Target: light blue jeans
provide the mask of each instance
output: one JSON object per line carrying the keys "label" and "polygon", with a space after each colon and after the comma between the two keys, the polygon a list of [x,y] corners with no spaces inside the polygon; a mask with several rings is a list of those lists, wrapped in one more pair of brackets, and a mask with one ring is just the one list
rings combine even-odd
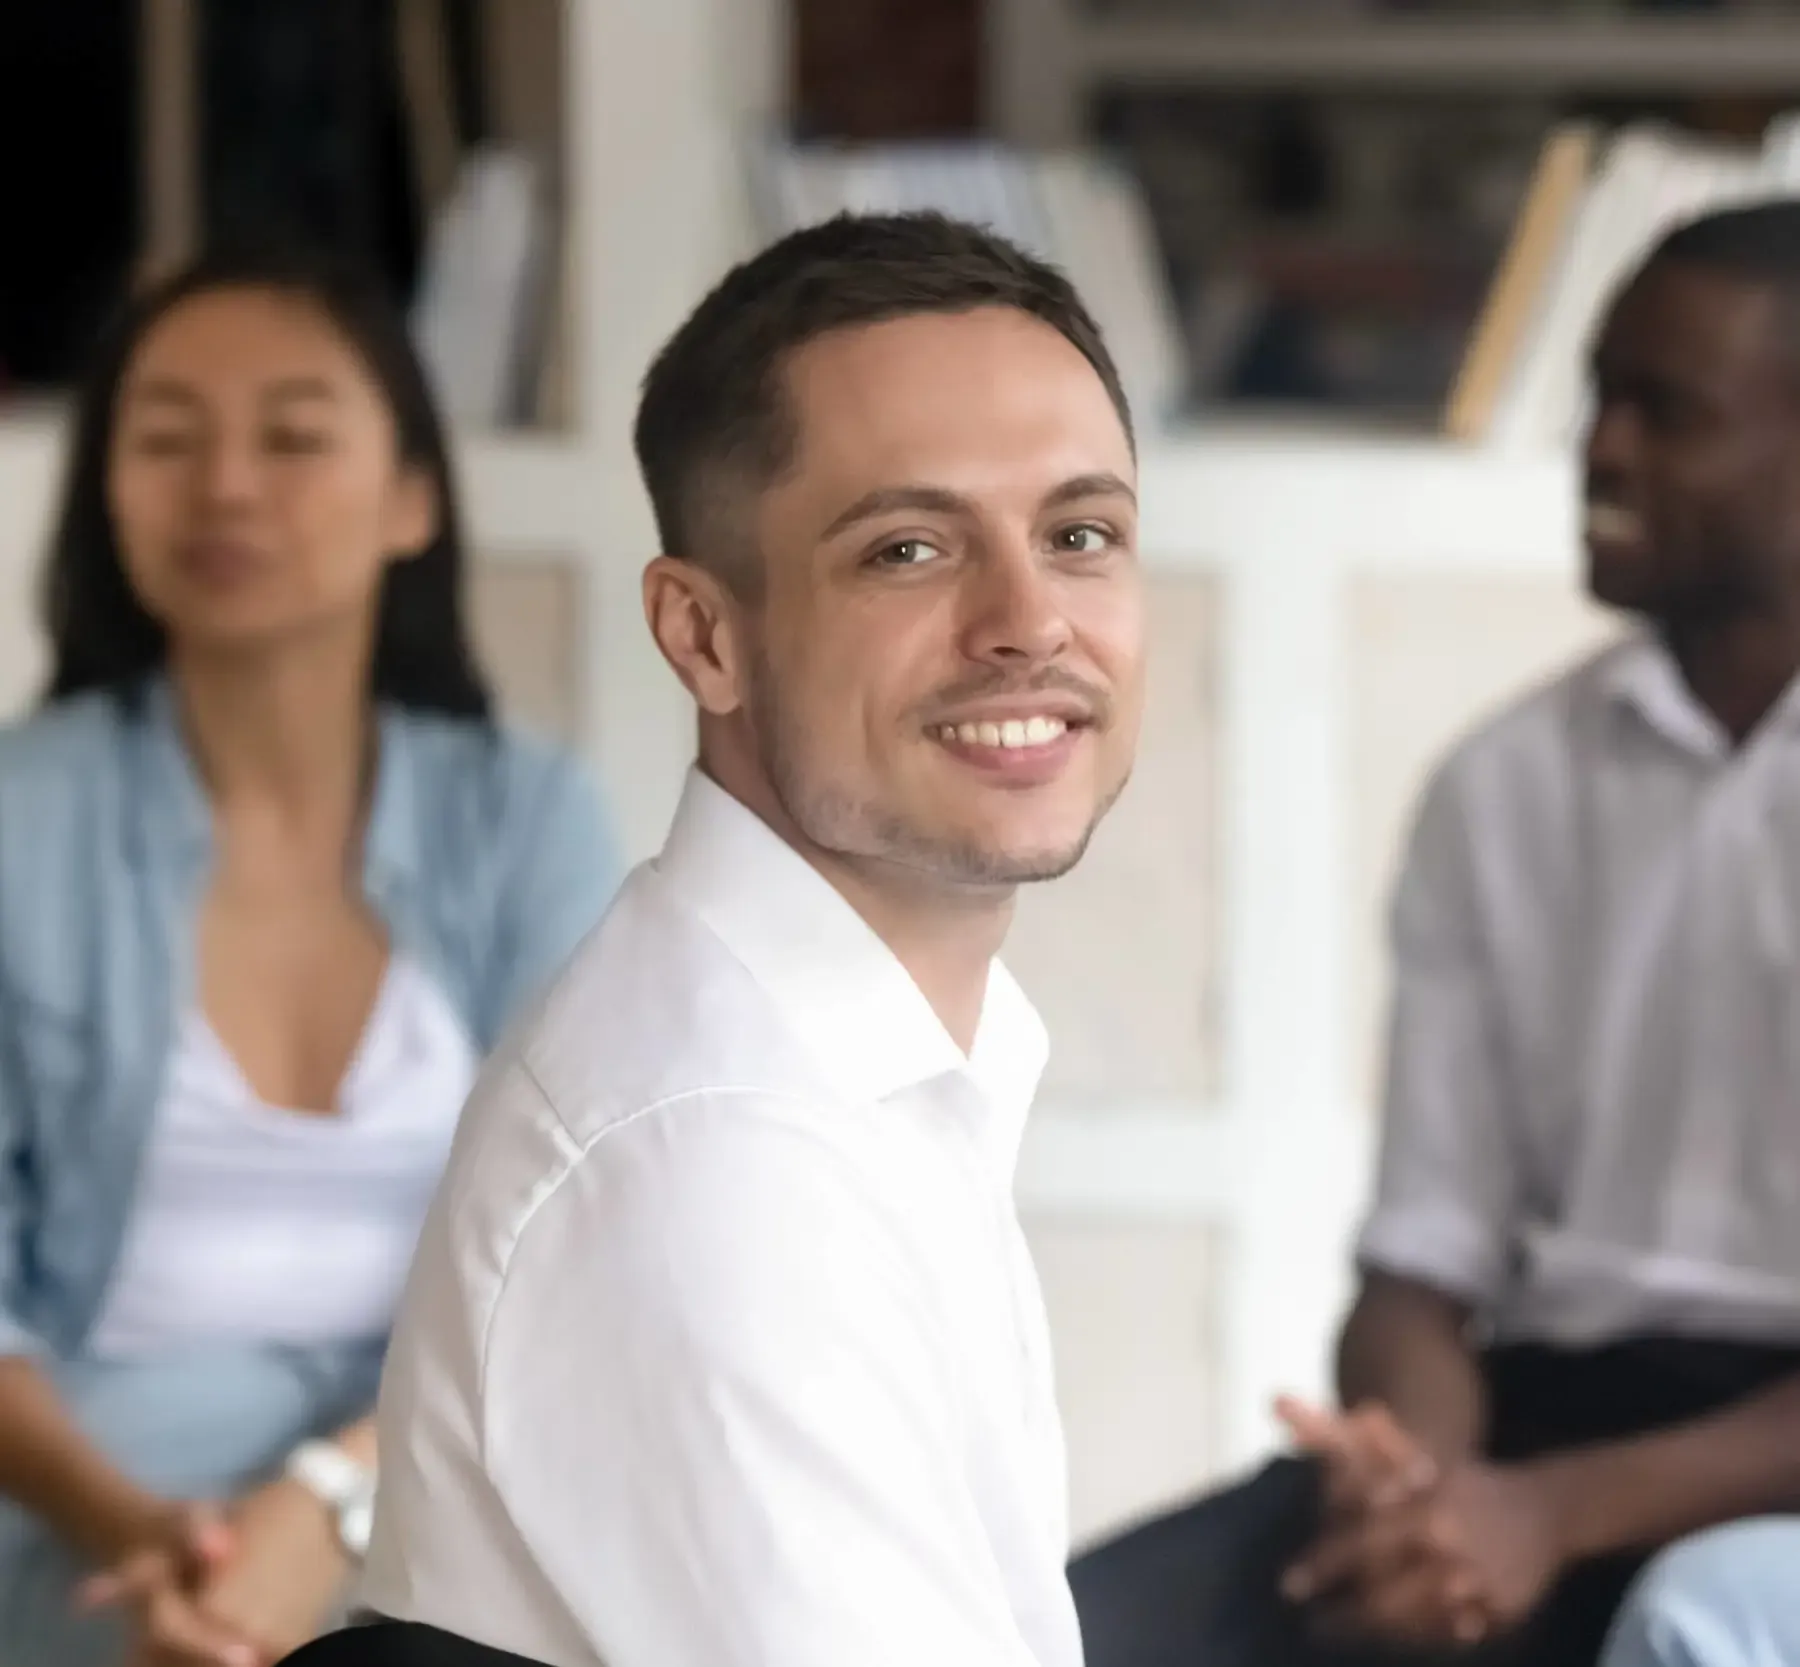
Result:
{"label": "light blue jeans", "polygon": [[[294,1445],[311,1435],[328,1433],[365,1414],[373,1404],[379,1379],[380,1345],[309,1350],[240,1345],[189,1352],[173,1358],[131,1363],[63,1362],[49,1367],[69,1410],[90,1438],[140,1484],[174,1499],[230,1500],[275,1474]],[[72,1590],[87,1570],[42,1524],[11,1503],[0,1502],[0,1667],[120,1667],[126,1647],[126,1631],[115,1617],[79,1617],[71,1611]]]}
{"label": "light blue jeans", "polygon": [[1800,1662],[1800,1517],[1770,1517],[1741,1521],[1680,1541],[1655,1559],[1630,1590],[1599,1667],[1792,1667]]}

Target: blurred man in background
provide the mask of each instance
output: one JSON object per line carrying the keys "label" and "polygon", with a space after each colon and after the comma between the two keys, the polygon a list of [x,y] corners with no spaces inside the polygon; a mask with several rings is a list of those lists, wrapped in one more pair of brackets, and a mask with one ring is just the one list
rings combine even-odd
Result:
{"label": "blurred man in background", "polygon": [[1694,1529],[1800,1503],[1800,667],[1800,205],[1779,202],[1710,216],[1668,237],[1617,298],[1597,342],[1585,481],[1588,582],[1593,597],[1642,623],[1629,637],[1495,720],[1452,754],[1425,795],[1393,917],[1396,982],[1383,1162],[1358,1257],[1363,1285],[1340,1344],[1341,1413],[1283,1408],[1307,1460],[1280,1462],[1249,1483],[1093,1552],[1072,1571],[1091,1667],[1364,1667],[1425,1660],[1531,1667],[1592,1667],[1631,1575],[1644,1554]]}

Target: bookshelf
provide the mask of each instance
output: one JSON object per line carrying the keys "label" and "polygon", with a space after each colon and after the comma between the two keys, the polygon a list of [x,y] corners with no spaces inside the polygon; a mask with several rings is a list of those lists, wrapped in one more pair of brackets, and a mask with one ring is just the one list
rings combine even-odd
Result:
{"label": "bookshelf", "polygon": [[1411,17],[1345,21],[1304,17],[1284,28],[1177,16],[1143,18],[1076,14],[1069,20],[1063,49],[1073,70],[1085,78],[1288,90],[1365,85],[1388,91],[1579,90],[1588,93],[1790,91],[1800,82],[1800,28],[1766,17],[1650,17],[1598,20],[1545,17]]}
{"label": "bookshelf", "polygon": [[1189,409],[1239,402],[1405,416],[1426,430],[1457,382],[1464,344],[1480,320],[1490,271],[1504,259],[1547,135],[1573,119],[1592,123],[1602,138],[1619,124],[1663,120],[1744,143],[1776,112],[1800,105],[1800,32],[1786,8],[1743,3],[1680,16],[1589,4],[1383,6],[1342,3],[1258,7],[1229,0],[1209,5],[1132,0],[992,0],[988,35],[992,128],[1005,141],[1056,150],[1100,143],[1128,161],[1150,205],[1189,350]]}

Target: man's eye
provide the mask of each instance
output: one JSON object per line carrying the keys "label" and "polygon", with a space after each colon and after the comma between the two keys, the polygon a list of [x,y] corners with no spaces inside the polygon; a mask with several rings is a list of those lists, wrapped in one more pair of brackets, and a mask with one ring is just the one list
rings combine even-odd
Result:
{"label": "man's eye", "polygon": [[877,550],[872,559],[876,565],[888,567],[918,567],[940,558],[943,553],[939,548],[922,539],[903,539]]}
{"label": "man's eye", "polygon": [[1080,524],[1060,529],[1054,536],[1053,541],[1058,549],[1067,553],[1086,554],[1098,554],[1111,547],[1115,540],[1112,534],[1105,528],[1095,524]]}

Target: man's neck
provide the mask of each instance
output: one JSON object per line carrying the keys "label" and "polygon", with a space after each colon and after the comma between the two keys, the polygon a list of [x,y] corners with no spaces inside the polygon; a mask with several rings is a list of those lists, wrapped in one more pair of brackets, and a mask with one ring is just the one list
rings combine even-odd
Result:
{"label": "man's neck", "polygon": [[700,768],[719,786],[751,810],[786,841],[842,895],[897,958],[963,1053],[970,1053],[979,1028],[991,967],[1012,920],[1013,888],[957,886],[897,863],[845,858],[816,846],[798,827],[760,771],[737,766],[735,756],[709,757],[703,744]]}
{"label": "man's neck", "polygon": [[1786,614],[1742,615],[1697,626],[1665,626],[1663,633],[1691,691],[1739,744],[1761,723],[1800,674],[1800,606]]}
{"label": "man's neck", "polygon": [[972,1051],[983,1011],[990,972],[1012,918],[1011,888],[960,888],[890,864],[854,864],[802,847],[802,852],[858,912],[900,962],[963,1053]]}

